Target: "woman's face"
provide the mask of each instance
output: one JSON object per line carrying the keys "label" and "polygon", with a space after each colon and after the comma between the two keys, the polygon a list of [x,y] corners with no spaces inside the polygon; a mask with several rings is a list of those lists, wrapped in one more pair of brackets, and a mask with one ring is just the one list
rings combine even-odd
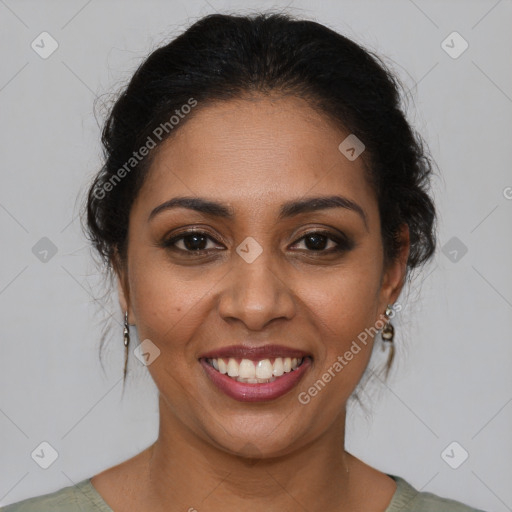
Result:
{"label": "woman's face", "polygon": [[[377,201],[366,180],[361,156],[351,162],[337,147],[350,134],[342,132],[299,98],[257,98],[219,103],[199,110],[159,150],[130,214],[127,273],[121,274],[120,302],[137,328],[140,340],[151,340],[151,350],[149,369],[167,410],[160,412],[171,422],[199,437],[202,441],[233,453],[241,453],[249,442],[260,455],[278,455],[305,445],[330,430],[338,432],[343,423],[346,402],[362,375],[371,355],[372,335],[363,342],[365,328],[380,327],[386,305],[397,300],[405,270],[406,252],[401,260],[385,269]],[[272,344],[294,349],[309,355],[298,381],[281,396],[245,401],[237,383],[227,385],[227,392],[215,385],[200,356],[229,346],[260,347]],[[179,196],[218,204],[201,211],[183,206],[154,209]],[[333,198],[343,198],[329,208],[319,202],[300,207],[313,198]],[[285,374],[266,387],[271,394]]]}

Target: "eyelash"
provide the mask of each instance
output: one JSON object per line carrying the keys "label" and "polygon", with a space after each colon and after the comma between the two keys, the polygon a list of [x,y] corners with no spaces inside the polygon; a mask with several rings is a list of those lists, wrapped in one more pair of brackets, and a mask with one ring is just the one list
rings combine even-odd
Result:
{"label": "eyelash", "polygon": [[[326,250],[322,249],[317,251],[305,249],[307,252],[326,255],[327,254],[346,252],[352,249],[353,244],[350,240],[335,236],[331,232],[324,230],[317,230],[306,233],[300,238],[294,242],[294,245],[312,235],[319,235],[323,236],[337,244],[336,247]],[[189,250],[175,247],[176,242],[193,235],[200,235],[204,236],[208,239],[218,243],[217,241],[206,232],[202,231],[197,231],[191,230],[179,234],[163,241],[160,245],[164,248],[176,250],[184,253],[188,253],[191,257],[198,256],[203,256],[204,254],[212,251],[211,249]]]}

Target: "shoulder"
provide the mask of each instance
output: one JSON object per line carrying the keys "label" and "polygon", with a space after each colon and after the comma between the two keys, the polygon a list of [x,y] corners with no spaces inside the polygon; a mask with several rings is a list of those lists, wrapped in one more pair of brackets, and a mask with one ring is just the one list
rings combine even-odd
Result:
{"label": "shoulder", "polygon": [[94,491],[89,479],[86,479],[74,485],[65,487],[51,493],[46,494],[26,499],[0,508],[0,512],[112,512],[110,508],[104,503]]}
{"label": "shoulder", "polygon": [[439,496],[429,492],[421,492],[416,489],[403,478],[393,475],[388,475],[396,481],[397,489],[390,504],[385,512],[437,512],[441,510],[444,512],[485,512],[474,508],[461,502]]}

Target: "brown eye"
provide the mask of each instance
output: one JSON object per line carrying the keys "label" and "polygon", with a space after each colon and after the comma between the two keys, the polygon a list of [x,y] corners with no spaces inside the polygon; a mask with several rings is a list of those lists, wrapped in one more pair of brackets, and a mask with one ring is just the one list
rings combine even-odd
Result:
{"label": "brown eye", "polygon": [[349,250],[353,247],[353,243],[349,240],[335,235],[327,231],[315,231],[307,234],[300,238],[296,243],[296,244],[302,241],[305,247],[308,252],[314,252],[325,253],[340,252]]}
{"label": "brown eye", "polygon": [[200,250],[205,250],[207,245],[208,237],[200,234],[192,234],[183,237],[177,241],[183,241],[184,248],[187,250],[193,250],[191,251]]}
{"label": "brown eye", "polygon": [[182,252],[195,253],[202,253],[213,249],[213,247],[208,247],[208,241],[212,241],[217,242],[205,232],[195,231],[188,231],[175,236],[163,242],[162,246],[166,248],[172,248]]}
{"label": "brown eye", "polygon": [[313,234],[309,234],[303,238],[305,244],[308,249],[317,251],[318,250],[324,250],[329,244],[329,239],[326,235],[315,233],[311,233]]}

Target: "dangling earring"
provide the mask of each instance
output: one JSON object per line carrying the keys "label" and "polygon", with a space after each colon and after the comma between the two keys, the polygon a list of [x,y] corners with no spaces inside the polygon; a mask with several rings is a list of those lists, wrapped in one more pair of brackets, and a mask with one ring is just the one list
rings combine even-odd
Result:
{"label": "dangling earring", "polygon": [[125,348],[125,361],[124,366],[123,377],[126,378],[127,367],[128,359],[128,346],[130,341],[130,337],[128,319],[128,311],[126,311],[124,317],[123,336],[123,340]]}
{"label": "dangling earring", "polygon": [[386,308],[385,315],[388,319],[388,321],[385,325],[381,331],[381,337],[383,341],[382,350],[385,350],[385,344],[389,344],[389,354],[387,363],[386,368],[386,376],[388,375],[390,368],[394,358],[395,352],[395,347],[393,342],[395,330],[389,319],[393,311],[392,306],[388,304]]}
{"label": "dangling earring", "polygon": [[[388,320],[388,321],[381,331],[381,336],[384,342],[386,342],[393,343],[394,333],[394,328],[390,321]],[[389,318],[392,312],[393,312],[392,307],[392,305],[388,305],[385,312],[385,317]]]}
{"label": "dangling earring", "polygon": [[126,311],[125,314],[124,319],[123,338],[124,342],[124,346],[127,348],[130,341],[129,329],[128,318],[128,311]]}

